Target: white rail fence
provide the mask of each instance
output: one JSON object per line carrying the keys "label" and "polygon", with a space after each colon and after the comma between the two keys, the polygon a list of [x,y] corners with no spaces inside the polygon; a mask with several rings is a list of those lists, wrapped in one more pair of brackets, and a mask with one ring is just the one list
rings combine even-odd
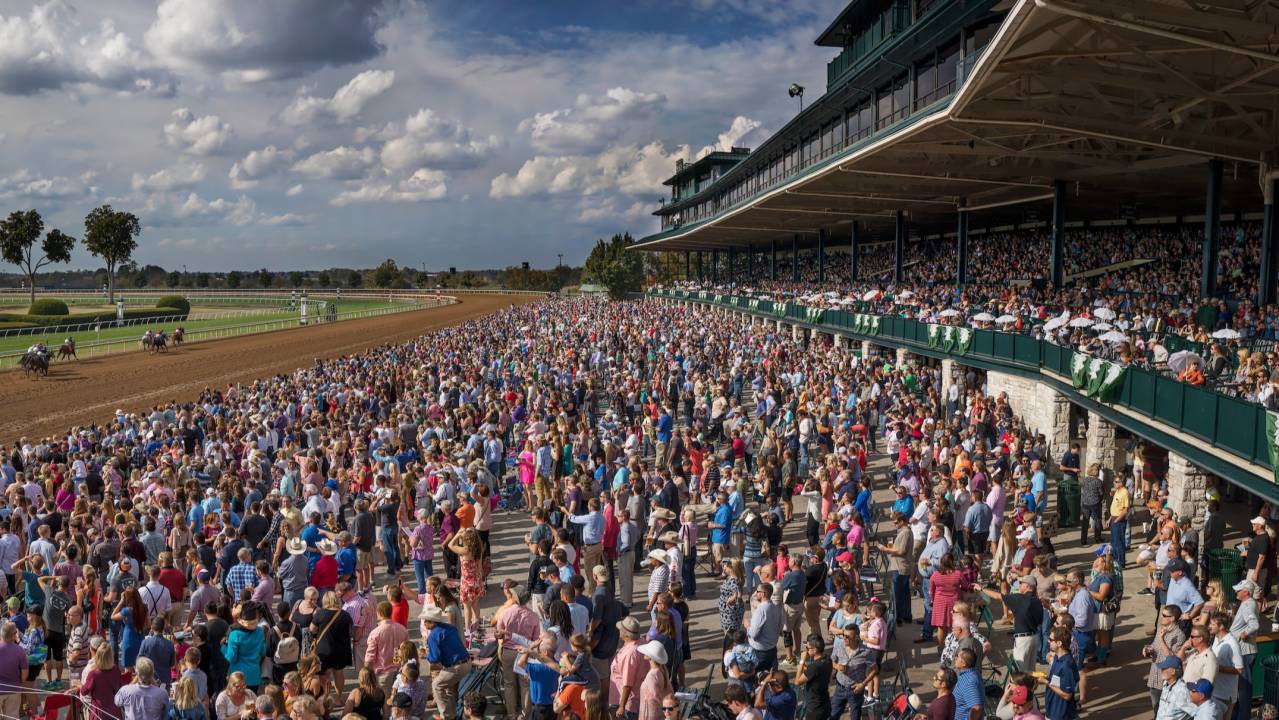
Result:
{"label": "white rail fence", "polygon": [[[457,299],[449,296],[429,297],[420,299],[424,301],[414,304],[399,304],[342,313],[338,313],[331,319],[327,316],[309,315],[307,325],[301,325],[299,317],[186,331],[183,343],[198,342],[300,327],[315,327],[341,321],[376,317],[433,307],[438,307],[458,303]],[[107,354],[141,349],[141,336],[77,343],[78,356]],[[23,351],[0,353],[0,367],[16,366],[23,355]],[[56,356],[57,345],[50,345]],[[170,350],[174,349],[170,336]],[[56,359],[51,368],[57,365]]]}

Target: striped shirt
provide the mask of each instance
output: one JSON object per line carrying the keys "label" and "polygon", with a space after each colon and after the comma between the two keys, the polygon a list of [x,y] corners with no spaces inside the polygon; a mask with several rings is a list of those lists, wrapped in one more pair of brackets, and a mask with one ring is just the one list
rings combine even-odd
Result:
{"label": "striped shirt", "polygon": [[953,692],[955,699],[955,720],[968,720],[971,708],[983,706],[984,698],[982,684],[977,671],[971,668],[967,668],[959,672]]}

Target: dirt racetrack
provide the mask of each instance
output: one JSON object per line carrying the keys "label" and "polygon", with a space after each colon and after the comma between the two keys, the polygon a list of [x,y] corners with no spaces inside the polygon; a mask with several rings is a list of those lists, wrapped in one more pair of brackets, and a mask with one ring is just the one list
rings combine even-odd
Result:
{"label": "dirt racetrack", "polygon": [[155,355],[140,351],[97,356],[52,364],[48,377],[37,379],[26,378],[20,369],[0,371],[0,442],[9,445],[21,436],[36,437],[64,434],[74,426],[108,421],[117,408],[136,413],[160,402],[193,400],[204,387],[222,388],[226,385],[292,371],[312,364],[315,359],[338,356],[389,343],[403,342],[440,327],[454,325],[511,305],[535,301],[537,296],[513,295],[462,296],[459,304],[307,328],[300,328],[190,344]]}

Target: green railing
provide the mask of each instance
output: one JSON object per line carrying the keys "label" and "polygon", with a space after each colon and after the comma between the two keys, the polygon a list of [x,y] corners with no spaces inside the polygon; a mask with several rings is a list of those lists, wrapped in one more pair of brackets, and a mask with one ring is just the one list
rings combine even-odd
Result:
{"label": "green railing", "polygon": [[[1184,433],[1244,461],[1270,468],[1269,443],[1265,409],[1258,404],[1180,382],[1165,375],[1132,365],[1127,367],[1119,390],[1103,404],[1125,409],[1160,424],[1175,433]],[[993,367],[1002,367],[1023,373],[1046,371],[1070,381],[1076,350],[1025,335],[973,329],[971,345],[964,352],[957,347],[948,350],[929,343],[929,325],[915,320],[892,316],[881,316],[877,334],[872,335],[858,332],[855,311],[825,310],[815,323],[808,314],[809,308],[798,303],[785,303],[785,313],[776,313],[772,301],[740,299],[740,308],[806,323],[820,330],[850,334],[880,343],[909,347],[930,355],[944,355],[960,360],[979,360]],[[678,291],[654,291],[658,296],[715,303],[714,297]]]}

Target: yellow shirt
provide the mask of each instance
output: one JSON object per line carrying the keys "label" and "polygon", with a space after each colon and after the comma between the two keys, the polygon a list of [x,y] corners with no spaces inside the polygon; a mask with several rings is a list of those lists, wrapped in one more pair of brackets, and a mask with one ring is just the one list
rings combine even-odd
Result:
{"label": "yellow shirt", "polygon": [[1110,506],[1109,512],[1112,517],[1117,517],[1126,512],[1130,506],[1130,497],[1125,486],[1119,486],[1114,492]]}

